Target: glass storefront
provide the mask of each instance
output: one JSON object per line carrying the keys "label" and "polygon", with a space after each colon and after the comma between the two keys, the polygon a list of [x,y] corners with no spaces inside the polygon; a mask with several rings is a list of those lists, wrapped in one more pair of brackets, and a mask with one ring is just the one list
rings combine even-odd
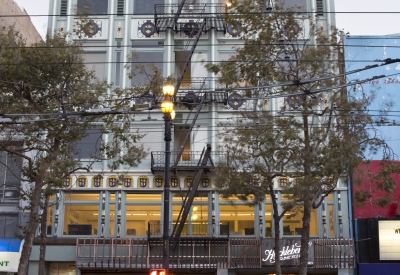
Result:
{"label": "glass storefront", "polygon": [[[220,195],[214,206],[216,227],[212,228],[212,212],[211,191],[198,192],[195,196],[181,235],[186,236],[208,236],[215,230],[215,234],[235,236],[258,236],[261,228],[262,237],[273,237],[273,211],[270,196],[266,196],[264,204],[249,205],[236,198],[225,199]],[[148,236],[149,225],[151,226],[150,233],[156,235],[162,235],[163,193],[127,193],[121,192],[122,202],[120,206],[121,220],[121,237],[142,236]],[[100,236],[101,220],[103,197],[102,193],[65,192],[60,207],[60,223],[64,222],[58,233],[65,236],[74,235],[83,235]],[[284,236],[299,236],[303,227],[302,216],[302,206],[298,205],[283,215],[280,230]],[[119,192],[104,191],[106,196],[105,205],[106,212],[105,219],[106,236],[116,236]],[[171,222],[174,227],[182,207],[187,192],[171,192]],[[334,225],[335,221],[334,216],[335,206],[331,196],[327,198],[326,205],[327,232],[329,237],[335,237]],[[310,236],[318,236],[319,232],[318,221],[322,224],[322,217],[317,216],[318,211],[314,209],[311,213]],[[55,204],[49,208],[49,213],[47,217],[48,234],[52,234],[51,230],[54,225],[55,215]],[[277,195],[285,202],[285,195]],[[220,232],[223,228],[224,234]]]}

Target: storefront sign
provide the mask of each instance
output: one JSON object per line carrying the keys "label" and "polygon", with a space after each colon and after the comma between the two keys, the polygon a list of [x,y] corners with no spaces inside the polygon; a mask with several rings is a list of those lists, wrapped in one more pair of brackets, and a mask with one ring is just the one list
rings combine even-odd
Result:
{"label": "storefront sign", "polygon": [[400,249],[399,251],[400,243],[400,220],[380,220],[378,224],[379,228],[379,250],[380,260],[400,260]]}
{"label": "storefront sign", "polygon": [[18,239],[14,239],[0,238],[0,272],[17,272],[21,254],[21,252],[23,244],[23,240]]}
{"label": "storefront sign", "polygon": [[[300,239],[280,239],[280,259],[283,266],[295,266],[299,265],[300,251],[301,243]],[[274,239],[263,239],[262,250],[263,248],[262,265],[267,266],[275,265],[276,257],[274,249]],[[314,254],[313,243],[311,240],[308,244],[309,249],[308,250],[308,265],[313,265],[313,258]]]}

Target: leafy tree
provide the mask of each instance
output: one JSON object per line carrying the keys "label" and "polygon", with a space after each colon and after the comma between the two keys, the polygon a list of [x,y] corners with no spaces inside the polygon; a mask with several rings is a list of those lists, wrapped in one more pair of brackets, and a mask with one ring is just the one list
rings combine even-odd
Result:
{"label": "leafy tree", "polygon": [[[236,54],[227,61],[207,66],[210,71],[219,75],[221,82],[248,99],[247,103],[231,126],[225,125],[227,129],[221,136],[222,148],[227,154],[227,161],[217,169],[218,181],[226,184],[226,188],[219,190],[225,197],[235,196],[252,204],[262,202],[268,193],[272,200],[276,263],[276,274],[282,274],[279,256],[279,222],[289,210],[302,213],[303,230],[301,236],[301,244],[299,274],[307,274],[308,251],[311,211],[320,206],[326,196],[334,190],[339,180],[348,176],[350,170],[358,165],[363,158],[365,148],[375,150],[385,142],[378,137],[370,137],[369,129],[372,121],[366,110],[373,97],[364,97],[359,101],[348,100],[347,92],[340,89],[333,89],[327,92],[314,93],[313,90],[335,86],[341,84],[341,78],[327,78],[338,71],[338,53],[340,46],[336,29],[325,29],[317,25],[313,17],[300,12],[302,8],[292,7],[284,10],[281,3],[276,3],[273,11],[267,12],[264,6],[248,0],[232,2],[231,10],[226,19],[228,23],[241,28],[242,32],[241,38],[242,44],[236,47]],[[281,205],[275,192],[276,180],[278,176],[285,176],[295,179],[287,186],[282,188],[282,195],[286,200]],[[253,89],[241,89],[242,85],[253,86]],[[270,87],[275,83],[287,83],[282,86]]]}
{"label": "leafy tree", "polygon": [[[110,169],[115,169],[126,163],[129,167],[136,166],[147,153],[142,147],[135,144],[143,136],[129,130],[133,112],[129,110],[133,97],[140,95],[143,90],[150,90],[158,94],[163,82],[159,73],[154,74],[154,81],[138,91],[134,89],[118,90],[111,90],[111,85],[97,80],[94,72],[84,64],[83,51],[79,44],[67,42],[66,36],[47,37],[46,41],[27,46],[20,34],[12,29],[3,28],[0,32],[0,98],[2,114],[19,114],[15,116],[3,115],[10,121],[0,124],[1,138],[0,149],[14,158],[22,158],[23,163],[21,175],[15,175],[24,183],[19,190],[23,201],[27,202],[23,210],[29,210],[29,217],[24,233],[25,240],[19,266],[18,274],[27,274],[28,263],[33,241],[38,224],[40,206],[44,209],[41,227],[41,259],[44,263],[45,241],[45,224],[48,199],[56,189],[62,188],[64,179],[74,172],[91,170],[94,161],[107,160]],[[80,161],[77,143],[84,138],[93,127],[101,131],[102,137],[107,136],[107,140],[101,140],[99,151],[94,153],[90,162]],[[109,112],[95,111],[99,108],[109,108]],[[42,264],[39,274],[44,272]],[[42,194],[46,200],[41,202]],[[7,163],[0,163],[7,167]]]}

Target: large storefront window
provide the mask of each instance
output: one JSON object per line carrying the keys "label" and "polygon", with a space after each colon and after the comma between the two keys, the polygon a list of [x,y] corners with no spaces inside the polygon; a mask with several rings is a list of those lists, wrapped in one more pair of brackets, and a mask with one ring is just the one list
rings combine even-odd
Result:
{"label": "large storefront window", "polygon": [[161,194],[126,194],[126,203],[128,204],[126,207],[126,229],[125,234],[128,236],[146,236],[148,232],[148,228],[149,222],[151,227],[151,232],[155,234],[160,234],[161,203],[162,199]]}
{"label": "large storefront window", "polygon": [[[186,220],[185,225],[181,233],[182,236],[204,236],[208,235],[211,230],[211,225],[208,219],[208,192],[198,192],[195,196],[188,216]],[[175,225],[182,209],[182,202],[184,198],[178,193],[173,193],[173,225]]]}
{"label": "large storefront window", "polygon": [[86,193],[82,192],[76,193],[70,192],[72,193],[64,193],[64,218],[63,235],[98,235],[98,225],[99,217],[100,193]]}
{"label": "large storefront window", "polygon": [[[303,212],[303,207],[301,206],[296,206],[290,211],[289,211],[284,215],[283,220],[283,235],[288,235],[286,236],[295,235],[301,235],[303,226],[303,220],[302,222]],[[310,229],[310,236],[314,236],[318,235],[317,216],[317,212],[314,208],[311,212]]]}
{"label": "large storefront window", "polygon": [[99,205],[91,205],[75,204],[73,205],[65,205],[64,210],[64,222],[63,235],[98,235],[98,225],[99,209]]}
{"label": "large storefront window", "polygon": [[221,224],[225,224],[229,223],[229,227],[230,235],[234,236],[235,235],[255,235],[254,224],[254,207],[242,204],[237,200],[238,204],[232,204],[232,199],[227,199],[229,200],[224,199],[220,195],[220,220]]}

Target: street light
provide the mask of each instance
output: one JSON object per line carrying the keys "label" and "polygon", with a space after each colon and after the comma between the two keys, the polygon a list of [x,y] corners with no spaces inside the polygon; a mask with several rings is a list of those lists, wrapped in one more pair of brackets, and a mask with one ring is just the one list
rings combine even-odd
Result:
{"label": "street light", "polygon": [[170,199],[170,159],[171,151],[170,153],[171,131],[171,120],[173,120],[175,116],[174,104],[170,99],[174,94],[174,86],[170,84],[163,86],[164,99],[161,104],[161,110],[164,115],[165,127],[165,173],[164,194],[164,198],[163,221],[164,221],[163,228],[163,268],[165,271],[165,275],[169,275],[169,217],[170,213],[169,209]]}

